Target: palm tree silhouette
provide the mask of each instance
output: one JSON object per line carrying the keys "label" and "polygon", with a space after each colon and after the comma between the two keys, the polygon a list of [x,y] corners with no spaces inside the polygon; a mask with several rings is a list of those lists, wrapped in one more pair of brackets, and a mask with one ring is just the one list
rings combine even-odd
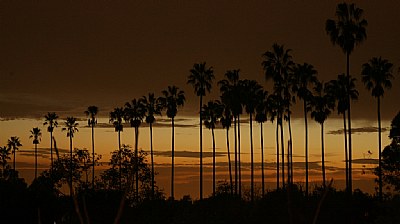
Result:
{"label": "palm tree silhouette", "polygon": [[249,115],[250,137],[250,147],[251,169],[251,184],[250,188],[251,201],[254,201],[254,158],[253,137],[252,127],[253,119],[253,115],[257,106],[259,102],[257,97],[259,93],[263,91],[262,86],[257,83],[257,81],[253,80],[243,80],[240,82],[243,89],[243,103],[246,111]]}
{"label": "palm tree silhouette", "polygon": [[42,134],[40,129],[37,127],[30,130],[30,132],[31,134],[29,138],[33,138],[33,143],[35,146],[35,180],[37,177],[37,145],[40,143]]}
{"label": "palm tree silhouette", "polygon": [[255,120],[256,121],[260,124],[260,135],[261,145],[260,143],[261,149],[261,174],[262,192],[262,196],[266,195],[265,194],[265,188],[264,161],[264,149],[263,128],[263,124],[268,118],[268,109],[269,105],[268,96],[268,91],[259,91],[256,97],[256,98],[258,102],[255,111],[256,111]]}
{"label": "palm tree silhouette", "polygon": [[[346,117],[346,112],[348,108],[349,103],[348,102],[348,94],[351,100],[357,100],[359,94],[355,87],[355,83],[356,79],[350,77],[350,81],[345,74],[338,75],[336,80],[329,81],[327,85],[327,89],[330,93],[329,94],[334,97],[335,101],[337,101],[337,108],[338,114],[343,114],[343,130],[345,147],[345,168],[346,186],[348,186],[349,179],[348,154],[347,136]],[[349,90],[346,88],[349,82]]]}
{"label": "palm tree silhouette", "polygon": [[58,126],[58,124],[57,119],[59,118],[57,114],[53,112],[48,112],[47,116],[46,114],[45,117],[45,123],[44,121],[43,125],[48,125],[47,130],[49,133],[50,131],[50,147],[51,165],[51,170],[53,170],[53,149],[52,151],[53,145],[53,134],[54,128]]}
{"label": "palm tree silhouette", "polygon": [[221,98],[222,102],[229,107],[232,112],[234,119],[234,138],[235,170],[235,182],[234,186],[236,195],[239,193],[241,196],[241,189],[240,166],[240,114],[242,114],[242,107],[240,99],[240,91],[239,82],[240,70],[238,69],[236,70],[228,70],[225,74],[226,79],[224,79],[218,82],[219,88],[220,86]]}
{"label": "palm tree silhouette", "polygon": [[144,106],[141,100],[134,99],[130,102],[132,103],[127,102],[124,109],[125,113],[124,112],[125,115],[124,120],[130,123],[131,127],[133,127],[135,131],[135,184],[135,190],[136,198],[138,201],[139,195],[139,174],[137,164],[138,166],[138,150],[139,132],[139,128],[145,115],[145,111]]}
{"label": "palm tree silhouette", "polygon": [[310,101],[311,111],[311,118],[312,118],[321,125],[321,146],[322,168],[322,175],[323,187],[327,186],[326,185],[325,161],[324,136],[324,123],[330,114],[332,109],[334,109],[334,99],[327,91],[326,84],[321,83],[317,83],[314,89],[316,95],[312,97],[312,100]]}
{"label": "palm tree silhouette", "polygon": [[171,169],[171,199],[174,199],[174,154],[175,150],[174,141],[174,118],[177,114],[178,111],[177,108],[183,106],[185,102],[185,99],[184,92],[177,87],[175,86],[168,86],[167,90],[163,90],[162,93],[164,97],[161,98],[162,106],[166,109],[166,113],[168,118],[171,118],[172,134],[171,155],[172,162],[171,163],[172,168]]}
{"label": "palm tree silhouette", "polygon": [[89,106],[85,112],[84,111],[85,115],[89,117],[88,122],[88,126],[92,127],[91,128],[92,136],[92,163],[93,161],[92,168],[92,187],[94,190],[94,186],[95,168],[95,150],[94,131],[94,127],[97,123],[96,115],[97,115],[99,110],[97,106]]}
{"label": "palm tree silhouette", "polygon": [[[339,45],[340,47],[346,55],[346,71],[348,82],[350,79],[350,55],[353,51],[356,45],[360,44],[367,38],[366,31],[367,21],[363,17],[363,10],[357,7],[354,3],[350,4],[344,3],[339,3],[336,8],[336,14],[337,20],[328,19],[326,22],[325,29],[330,38],[331,42],[335,45]],[[349,160],[348,163],[349,171],[348,175],[349,181],[346,187],[347,190],[350,194],[352,191],[352,148],[351,125],[351,118],[350,95],[348,94],[347,98],[348,106],[347,110],[348,128],[349,132],[348,137]],[[350,89],[350,83],[347,84],[347,89]]]}
{"label": "palm tree silhouette", "polygon": [[200,106],[199,111],[200,109],[200,120],[199,124],[200,128],[200,199],[203,200],[203,161],[202,138],[202,118],[201,113],[203,102],[202,104],[203,97],[208,92],[210,92],[212,86],[212,82],[214,78],[213,67],[207,68],[205,62],[202,63],[194,64],[193,68],[190,70],[190,74],[188,77],[187,85],[188,84],[192,85],[197,96],[199,96],[200,100],[199,104]]}
{"label": "palm tree silhouette", "polygon": [[310,90],[310,85],[314,85],[317,81],[317,72],[311,64],[303,63],[305,64],[298,64],[294,67],[294,71],[295,85],[293,86],[293,90],[297,95],[299,99],[303,100],[304,123],[305,125],[305,171],[306,187],[305,185],[306,191],[306,196],[308,196],[309,184],[309,180],[308,147],[308,112],[307,105],[313,93]]}
{"label": "palm tree silhouette", "polygon": [[230,108],[229,103],[225,102],[224,101],[223,97],[221,95],[221,99],[223,108],[222,116],[220,120],[221,123],[223,128],[226,129],[226,139],[227,149],[228,163],[230,186],[230,192],[232,196],[233,194],[233,184],[232,171],[230,153],[229,134],[229,130],[232,125],[232,121],[233,117],[232,112]]}
{"label": "palm tree silhouette", "polygon": [[368,90],[370,90],[373,97],[377,98],[377,103],[378,125],[378,134],[379,156],[378,174],[379,178],[379,198],[382,199],[382,183],[381,160],[381,155],[382,151],[381,146],[381,117],[380,106],[381,102],[380,101],[381,97],[383,97],[385,89],[390,89],[392,85],[391,80],[394,78],[392,74],[392,70],[393,64],[389,62],[389,61],[385,59],[375,57],[370,59],[368,63],[363,64],[362,69],[361,76],[362,74],[362,80]]}
{"label": "palm tree silhouette", "polygon": [[73,149],[73,141],[74,133],[79,131],[77,127],[78,127],[78,123],[76,123],[77,119],[74,117],[67,117],[65,123],[65,127],[61,129],[63,130],[61,131],[67,131],[67,137],[69,137],[70,143],[70,169],[69,167],[70,173],[70,194],[72,197],[72,174],[73,174],[72,170],[72,166],[73,154],[72,155]]}
{"label": "palm tree silhouette", "polygon": [[[292,145],[291,131],[290,118],[290,102],[293,100],[291,96],[291,87],[293,79],[291,72],[295,62],[292,61],[292,56],[290,55],[291,49],[285,49],[283,45],[279,45],[275,43],[272,47],[272,51],[268,51],[262,55],[265,59],[262,63],[265,73],[266,80],[272,79],[274,83],[274,91],[277,96],[278,97],[282,98],[285,110],[287,113],[287,119],[289,127],[289,131],[290,143]],[[282,120],[284,115],[283,112],[279,111],[278,118],[278,122],[280,122],[281,131],[282,163],[282,179],[283,187],[285,187],[284,162],[284,154],[283,127]]]}
{"label": "palm tree silhouette", "polygon": [[1,147],[0,148],[0,162],[2,166],[2,171],[1,175],[4,179],[5,178],[4,174],[7,164],[7,160],[12,159],[10,158],[11,150],[8,146],[3,146]]}
{"label": "palm tree silhouette", "polygon": [[213,159],[213,185],[212,183],[213,189],[213,196],[215,196],[216,188],[216,160],[215,139],[214,130],[216,127],[216,125],[222,117],[223,107],[220,101],[216,100],[217,101],[210,101],[206,104],[203,105],[202,110],[202,120],[204,120],[204,124],[206,128],[210,129],[212,133]]}
{"label": "palm tree silhouette", "polygon": [[[7,146],[11,151],[12,149],[13,158],[13,169],[16,176],[16,151],[18,151],[19,147],[23,146],[22,145],[20,141],[19,137],[15,136],[11,137],[8,141]],[[15,175],[14,177],[16,177]]]}
{"label": "palm tree silhouette", "polygon": [[[118,108],[114,108],[114,111],[110,112],[109,118],[110,116],[109,122],[112,122],[115,129],[115,132],[118,132],[118,150],[121,151],[121,141],[120,134],[123,130],[123,126],[122,121],[125,115],[123,108],[119,107],[120,108],[116,107]],[[122,168],[121,159],[119,159],[119,179],[120,191],[122,187]]]}
{"label": "palm tree silhouette", "polygon": [[[279,149],[279,129],[282,125],[282,119],[281,115],[283,114],[284,108],[283,100],[281,96],[276,93],[274,93],[268,96],[268,102],[269,108],[268,106],[267,110],[270,115],[270,119],[272,123],[275,119],[276,121],[276,168],[277,172],[276,175],[276,179],[277,189],[281,188],[280,187],[280,161],[279,154],[280,156]],[[284,182],[281,183],[284,184]]]}
{"label": "palm tree silhouette", "polygon": [[162,105],[160,101],[160,98],[154,96],[154,93],[150,93],[149,92],[148,97],[144,96],[141,99],[142,102],[144,107],[145,113],[145,122],[149,124],[150,132],[150,145],[151,165],[151,185],[152,197],[154,198],[155,189],[154,184],[155,183],[154,178],[154,169],[153,148],[153,142],[152,125],[155,121],[155,115],[161,115]]}

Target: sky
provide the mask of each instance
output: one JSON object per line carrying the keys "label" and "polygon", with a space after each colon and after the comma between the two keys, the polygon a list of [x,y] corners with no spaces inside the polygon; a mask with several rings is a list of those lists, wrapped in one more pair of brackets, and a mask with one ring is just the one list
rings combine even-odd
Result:
{"label": "sky", "polygon": [[[71,115],[83,118],[88,105],[97,105],[106,125],[108,114],[113,108],[123,106],[126,102],[152,92],[157,95],[169,85],[175,85],[185,91],[186,105],[177,113],[182,119],[183,128],[190,131],[180,133],[182,139],[191,139],[176,144],[180,151],[194,151],[198,146],[196,117],[198,113],[198,101],[191,86],[186,85],[187,77],[194,63],[206,62],[208,66],[212,66],[217,80],[221,80],[228,69],[240,69],[242,79],[255,79],[269,90],[271,84],[266,82],[261,64],[263,52],[269,51],[275,42],[291,49],[295,63],[311,63],[318,71],[318,78],[323,81],[329,81],[345,71],[345,56],[340,48],[332,44],[324,29],[326,20],[335,18],[335,7],[340,1],[255,1],[200,1],[182,1],[178,0],[164,1],[130,1],[126,0],[112,1],[105,0],[67,1],[0,0],[0,132],[0,145],[4,145],[7,139],[14,134],[22,137],[33,125],[41,126],[43,115],[51,111],[58,113],[62,119]],[[364,9],[364,17],[368,20],[367,41],[356,47],[350,58],[352,75],[358,79],[357,86],[361,97],[352,106],[353,126],[361,131],[353,142],[358,153],[355,157],[361,159],[367,150],[376,150],[371,139],[376,138],[376,102],[360,81],[361,66],[373,57],[382,56],[394,64],[393,74],[395,78],[392,89],[387,91],[382,101],[382,116],[385,128],[400,109],[397,98],[400,94],[399,62],[398,43],[400,32],[396,25],[400,20],[400,2],[387,0],[383,1],[354,1],[358,7]],[[337,157],[335,161],[340,162],[339,151],[332,148],[342,147],[342,139],[333,134],[328,134],[327,141]],[[169,147],[169,128],[159,127],[162,131],[160,151],[167,151]],[[334,112],[327,124],[327,131],[338,131],[342,124]],[[319,149],[319,127],[315,125],[312,138],[315,142],[315,154]],[[302,124],[299,118],[294,130],[298,130],[297,143],[302,144]],[[294,106],[293,117],[302,118],[301,103]],[[215,85],[211,93],[205,97],[205,102],[219,97]],[[101,143],[104,155],[108,154],[111,143],[107,140]],[[77,147],[91,147],[87,140],[77,140]],[[103,134],[114,135],[113,130],[105,128]],[[181,164],[193,163],[193,160],[180,160]],[[160,171],[160,178],[169,176]],[[25,135],[24,140],[28,145],[29,139]],[[388,140],[383,132],[384,143]],[[185,171],[193,174],[186,166]],[[83,131],[86,122],[82,120]],[[43,142],[47,137],[44,131]]]}
{"label": "sky", "polygon": [[[158,94],[169,85],[176,85],[186,92],[187,101],[182,113],[189,115],[197,113],[198,101],[191,87],[186,84],[187,77],[194,63],[205,62],[214,68],[216,80],[221,80],[228,69],[241,69],[242,78],[254,79],[267,86],[261,64],[263,53],[271,49],[273,43],[279,43],[292,50],[294,61],[298,63],[309,62],[318,70],[319,80],[328,81],[345,71],[345,57],[340,48],[332,44],[324,29],[326,20],[334,17],[337,1],[169,1],[108,1],[104,0],[72,1],[20,1],[0,0],[0,81],[2,85],[0,92],[0,117],[39,117],[49,111],[56,111],[63,115],[80,114],[90,105],[97,105],[105,117],[114,108],[134,98],[140,97],[150,92]],[[367,40],[356,48],[351,57],[351,72],[359,81],[361,65],[376,56],[381,56],[394,63],[394,73],[396,77],[400,59],[397,48],[400,32],[394,24],[400,20],[399,1],[355,1],[356,5],[362,8],[368,21]],[[353,108],[354,118],[376,118],[375,113],[366,113],[375,103],[360,81],[356,83],[361,97]],[[382,103],[382,117],[390,120],[400,109],[391,104],[400,93],[400,88],[394,88],[386,93]],[[206,100],[218,98],[218,91],[215,87]],[[400,79],[395,79],[394,86],[399,86]],[[293,116],[302,116],[300,112]]]}

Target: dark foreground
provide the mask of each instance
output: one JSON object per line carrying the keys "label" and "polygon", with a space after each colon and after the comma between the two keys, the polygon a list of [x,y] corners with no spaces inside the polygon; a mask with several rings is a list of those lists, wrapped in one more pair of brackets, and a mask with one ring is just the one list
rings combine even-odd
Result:
{"label": "dark foreground", "polygon": [[262,198],[258,198],[253,202],[242,200],[224,191],[219,191],[216,196],[200,201],[193,201],[187,196],[180,200],[166,200],[162,198],[155,200],[126,200],[122,207],[121,201],[122,192],[107,190],[90,190],[82,191],[76,195],[76,205],[74,206],[70,197],[57,195],[44,185],[28,187],[23,181],[18,182],[0,181],[0,223],[88,223],[114,223],[119,207],[123,208],[120,223],[197,223],[201,224],[224,223],[336,223],[400,223],[400,196],[394,196],[388,197],[381,202],[376,198],[356,190],[351,197],[344,192],[333,189],[325,190],[321,188],[315,189],[309,197],[305,197],[303,192],[294,186],[289,190],[282,190],[269,192]]}

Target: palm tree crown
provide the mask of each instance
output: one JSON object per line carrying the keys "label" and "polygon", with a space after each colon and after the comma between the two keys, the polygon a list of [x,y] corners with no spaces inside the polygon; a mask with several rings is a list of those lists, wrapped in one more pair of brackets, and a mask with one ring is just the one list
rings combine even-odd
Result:
{"label": "palm tree crown", "polygon": [[387,60],[380,57],[374,57],[367,63],[363,64],[362,69],[361,76],[362,74],[362,80],[368,90],[371,90],[372,96],[377,97],[382,97],[384,94],[384,89],[390,89],[392,86],[391,80],[394,78],[392,74],[392,70],[393,64]]}
{"label": "palm tree crown", "polygon": [[368,24],[366,20],[362,18],[363,16],[363,9],[357,8],[355,4],[341,3],[337,5],[336,12],[337,21],[331,19],[327,19],[325,29],[330,38],[332,43],[341,47],[344,53],[351,54],[354,49],[355,45],[359,44],[365,40],[367,36],[366,33],[366,27]]}
{"label": "palm tree crown", "polygon": [[34,127],[31,131],[30,129],[31,136],[30,134],[29,138],[33,138],[33,144],[38,144],[40,143],[42,134],[40,129],[37,126],[35,129]]}
{"label": "palm tree crown", "polygon": [[192,85],[197,96],[205,96],[207,92],[210,92],[212,84],[212,82],[215,77],[213,73],[213,69],[212,67],[208,68],[206,67],[206,63],[204,62],[202,63],[196,63],[190,71],[190,76],[189,74],[187,83],[188,84]]}
{"label": "palm tree crown", "polygon": [[74,117],[67,117],[65,123],[65,127],[61,129],[64,131],[67,131],[67,137],[73,138],[74,137],[74,133],[79,131],[78,128],[79,123],[76,123],[77,119]]}
{"label": "palm tree crown", "polygon": [[174,118],[177,114],[177,108],[184,105],[185,101],[185,97],[184,92],[185,91],[179,90],[179,88],[175,86],[168,86],[167,90],[163,90],[162,93],[164,96],[161,100],[162,104],[166,109],[166,113],[168,118]]}
{"label": "palm tree crown", "polygon": [[96,115],[97,115],[99,110],[97,106],[89,106],[85,112],[84,112],[86,116],[90,117],[89,118],[88,121],[88,125],[91,126],[93,126],[98,123],[97,122]]}
{"label": "palm tree crown", "polygon": [[7,147],[11,150],[12,150],[12,154],[14,155],[13,166],[14,172],[16,168],[16,151],[18,151],[19,147],[23,146],[22,145],[20,141],[19,137],[15,136],[14,136],[10,137],[10,138],[7,143]]}
{"label": "palm tree crown", "polygon": [[110,117],[109,121],[112,123],[113,123],[116,133],[117,132],[123,131],[123,123],[122,123],[125,113],[123,108],[119,107],[120,108],[114,108],[114,111],[110,112]]}

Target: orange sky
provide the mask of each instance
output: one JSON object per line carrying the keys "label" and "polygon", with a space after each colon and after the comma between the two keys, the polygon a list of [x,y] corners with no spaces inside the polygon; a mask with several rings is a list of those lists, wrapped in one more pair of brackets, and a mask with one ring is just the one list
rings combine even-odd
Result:
{"label": "orange sky", "polygon": [[[199,161],[197,154],[198,150],[198,122],[196,117],[178,116],[176,131],[176,194],[178,198],[188,193],[194,198],[198,197]],[[17,155],[17,167],[28,182],[32,181],[34,162],[32,141],[29,137],[29,130],[37,126],[43,130],[42,143],[39,146],[39,167],[46,168],[49,163],[49,134],[43,124],[43,120],[29,119],[0,121],[0,136],[20,136],[23,145]],[[373,164],[369,164],[362,159],[376,159],[377,153],[377,132],[371,129],[372,124],[366,120],[355,120],[353,124],[355,131],[353,137],[355,187],[360,187],[365,191],[372,192],[374,187],[373,176],[370,170],[376,166]],[[339,188],[343,187],[344,172],[343,155],[343,138],[341,134],[334,134],[334,132],[341,129],[342,120],[328,119],[326,123],[325,145],[326,155],[327,178],[334,178],[335,184]],[[156,170],[159,174],[156,179],[162,189],[169,195],[170,179],[170,128],[162,124],[169,124],[162,119],[160,127],[154,127],[154,143]],[[108,125],[106,118],[99,118],[99,128],[95,129],[96,145],[96,152],[103,156],[102,162],[107,162],[111,151],[117,147],[117,135],[112,127]],[[304,150],[303,121],[296,118],[293,122],[294,162],[295,182],[304,183]],[[266,176],[268,185],[271,189],[275,187],[275,125],[267,122],[264,126]],[[317,181],[321,179],[320,127],[314,122],[310,122],[310,181]],[[216,132],[217,162],[217,180],[229,180],[228,176],[225,131],[219,128]],[[203,133],[204,137],[203,141],[205,154],[205,195],[210,194],[212,177],[211,168],[212,161],[210,156],[212,151],[210,130],[204,129]],[[241,124],[242,141],[243,181],[248,184],[250,180],[249,165],[250,160],[249,153],[249,128],[248,123]],[[86,120],[81,120],[79,129],[74,138],[74,147],[91,149],[91,133],[90,128],[86,127]],[[256,167],[256,184],[260,185],[261,178],[260,167],[260,147],[259,124],[254,124],[253,138],[254,144]],[[64,122],[60,118],[59,122],[60,126],[54,133],[58,148],[63,152],[69,152],[69,142],[65,132],[60,132]],[[148,127],[140,127],[139,148],[149,152],[149,137]],[[123,144],[134,145],[134,130],[126,127],[121,135]],[[383,132],[383,146],[388,144],[387,132]],[[8,137],[1,137],[0,145],[5,145]],[[383,127],[388,127],[391,122],[383,121]],[[233,147],[233,134],[231,130],[231,147]],[[372,155],[368,155],[368,150],[372,151]]]}

